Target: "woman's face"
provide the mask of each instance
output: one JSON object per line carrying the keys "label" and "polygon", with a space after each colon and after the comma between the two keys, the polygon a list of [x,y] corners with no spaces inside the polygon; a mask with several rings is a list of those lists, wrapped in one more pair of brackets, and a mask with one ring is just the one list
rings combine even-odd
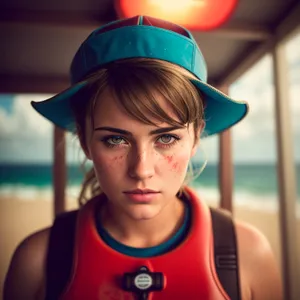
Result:
{"label": "woman's face", "polygon": [[[115,100],[113,94],[106,90],[98,101],[94,111],[94,128],[88,128],[87,133],[90,137],[87,147],[87,157],[93,161],[95,172],[101,188],[114,208],[121,211],[135,220],[150,219],[159,214],[162,210],[175,201],[177,193],[182,185],[186,174],[189,161],[196,149],[193,126],[182,128],[175,128],[166,123],[157,123],[157,126],[147,125],[130,117]],[[165,101],[161,99],[160,104],[166,111],[170,111]],[[174,118],[176,116],[169,114]]]}

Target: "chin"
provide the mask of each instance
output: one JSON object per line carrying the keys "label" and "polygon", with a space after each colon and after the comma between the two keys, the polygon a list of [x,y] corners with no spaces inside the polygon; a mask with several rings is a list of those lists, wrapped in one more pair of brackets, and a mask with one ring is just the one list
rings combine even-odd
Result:
{"label": "chin", "polygon": [[147,205],[146,204],[144,208],[141,204],[140,206],[142,207],[136,207],[134,208],[130,211],[128,213],[132,219],[137,220],[135,221],[141,220],[139,221],[146,220],[150,220],[157,216],[159,213],[159,209],[157,208],[150,207]]}

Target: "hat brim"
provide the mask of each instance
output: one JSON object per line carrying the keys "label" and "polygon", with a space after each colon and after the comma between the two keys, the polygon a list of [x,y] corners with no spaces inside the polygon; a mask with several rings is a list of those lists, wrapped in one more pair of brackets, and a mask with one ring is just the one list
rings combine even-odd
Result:
{"label": "hat brim", "polygon": [[223,132],[239,122],[246,116],[249,110],[248,102],[244,101],[237,101],[231,98],[219,90],[208,84],[202,81],[198,80],[190,80],[198,89],[202,95],[204,95],[205,106],[204,111],[204,116],[206,124],[204,134],[208,136]]}
{"label": "hat brim", "polygon": [[[199,80],[191,80],[191,81],[205,98],[205,107],[204,112],[206,125],[204,132],[204,136],[208,136],[219,133],[227,129],[241,121],[247,114],[249,109],[247,103],[242,101],[236,101],[212,86]],[[87,80],[76,84],[64,91],[49,99],[38,102],[32,101],[31,104],[36,111],[49,120],[57,126],[65,130],[73,132],[75,131],[75,126],[73,114],[70,103],[73,97],[75,97],[87,84]]]}
{"label": "hat brim", "polygon": [[83,81],[76,84],[56,95],[50,98],[43,101],[31,101],[32,107],[41,115],[53,123],[60,128],[71,132],[75,132],[75,125],[73,113],[71,107],[71,100],[86,87],[88,81]]}

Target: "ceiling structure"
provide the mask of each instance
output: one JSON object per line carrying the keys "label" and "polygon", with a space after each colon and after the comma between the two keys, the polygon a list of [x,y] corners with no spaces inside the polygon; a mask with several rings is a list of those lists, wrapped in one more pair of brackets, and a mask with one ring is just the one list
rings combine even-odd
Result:
{"label": "ceiling structure", "polygon": [[[80,44],[92,30],[107,22],[117,18],[113,0],[42,0],[1,0],[0,5],[0,93],[56,93],[68,87],[69,83],[68,74],[71,60]],[[231,18],[220,28],[207,32],[198,31],[193,33],[205,57],[208,67],[209,82],[215,85],[229,84],[234,81],[266,53],[272,49],[276,43],[287,37],[300,23],[300,2],[296,0],[240,0]]]}
{"label": "ceiling structure", "polygon": [[[68,72],[71,61],[80,44],[89,34],[94,29],[107,22],[117,19],[113,0],[0,0],[0,93],[57,93],[69,86]],[[300,26],[300,0],[240,0],[237,7],[232,16],[221,28],[208,32],[192,32],[202,51],[208,66],[209,82],[225,90],[227,85],[235,81],[256,62],[267,53],[274,50],[276,45],[282,41],[289,38]],[[290,180],[294,169],[288,150],[292,148],[289,138],[290,132],[284,120],[288,110],[286,106],[282,105],[281,109],[277,109],[279,117],[276,123],[278,127],[279,153],[284,153],[285,157],[279,159],[280,174],[290,175],[280,178],[281,194],[279,198],[282,209],[280,211],[281,238],[284,238],[282,245],[283,249],[283,273],[285,281],[285,299],[292,299],[289,294],[296,289],[298,276],[293,276],[296,272],[294,267],[297,256],[293,231],[294,210],[293,206],[295,199],[290,187],[294,181]],[[54,195],[55,211],[60,212],[64,210],[66,178],[66,172],[65,149],[56,147],[64,138],[64,133],[55,127],[54,132]],[[220,177],[221,195],[225,200],[221,199],[221,203],[232,203],[232,167],[230,130],[220,135]],[[280,66],[280,59],[274,54],[274,61]],[[277,70],[276,82],[278,86],[280,77]],[[279,96],[276,103],[282,102]],[[294,299],[300,299],[297,295]]]}

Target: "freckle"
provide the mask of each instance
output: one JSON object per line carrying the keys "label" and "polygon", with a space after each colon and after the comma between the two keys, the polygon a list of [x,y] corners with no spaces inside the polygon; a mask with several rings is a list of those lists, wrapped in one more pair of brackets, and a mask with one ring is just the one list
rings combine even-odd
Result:
{"label": "freckle", "polygon": [[123,158],[123,155],[122,155],[117,158],[120,160]]}
{"label": "freckle", "polygon": [[178,167],[178,162],[177,162],[172,165],[172,169],[176,170]]}
{"label": "freckle", "polygon": [[167,159],[168,163],[171,163],[173,159],[173,156],[166,156],[166,161]]}

